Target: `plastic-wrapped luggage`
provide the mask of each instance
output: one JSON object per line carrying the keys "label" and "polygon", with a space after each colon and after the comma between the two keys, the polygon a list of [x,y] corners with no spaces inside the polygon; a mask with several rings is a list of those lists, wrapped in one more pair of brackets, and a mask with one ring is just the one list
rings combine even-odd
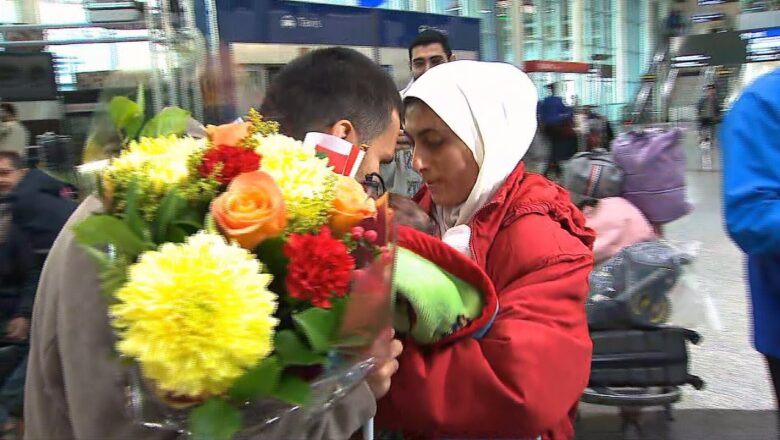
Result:
{"label": "plastic-wrapped luggage", "polygon": [[683,272],[684,266],[692,262],[693,256],[664,241],[647,241],[628,246],[613,257],[596,267],[590,276],[590,291],[586,308],[590,330],[628,329],[652,327],[665,323],[671,313],[671,305],[668,294],[678,281]]}

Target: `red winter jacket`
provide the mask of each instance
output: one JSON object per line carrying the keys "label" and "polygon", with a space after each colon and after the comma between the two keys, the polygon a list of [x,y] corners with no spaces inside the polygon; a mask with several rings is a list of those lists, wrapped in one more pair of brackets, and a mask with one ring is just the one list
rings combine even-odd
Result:
{"label": "red winter jacket", "polygon": [[[483,338],[464,337],[445,345],[425,349],[407,338],[389,394],[379,402],[376,421],[378,427],[427,438],[503,438],[526,439],[540,436],[544,440],[568,440],[574,437],[573,420],[578,400],[588,382],[592,348],[587,326],[584,304],[588,290],[588,277],[593,265],[591,249],[595,234],[585,227],[585,218],[571,203],[565,191],[540,176],[526,173],[520,163],[489,203],[477,212],[471,222],[471,249],[474,260],[490,278],[498,295],[498,315]],[[419,205],[431,213],[432,199],[424,188],[417,197]],[[415,251],[415,243],[405,243],[401,234],[401,245]]]}

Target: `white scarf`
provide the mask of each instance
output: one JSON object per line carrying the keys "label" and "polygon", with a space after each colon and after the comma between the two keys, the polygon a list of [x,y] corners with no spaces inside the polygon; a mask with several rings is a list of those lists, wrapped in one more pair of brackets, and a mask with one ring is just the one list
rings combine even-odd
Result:
{"label": "white scarf", "polygon": [[538,99],[535,86],[526,74],[510,64],[470,61],[456,61],[435,67],[414,82],[405,96],[418,98],[430,107],[470,149],[480,169],[476,182],[465,202],[458,206],[446,208],[435,206],[434,215],[440,228],[440,234],[445,240],[448,230],[458,227],[459,242],[463,242],[463,224],[467,228],[474,214],[490,200],[523,158],[530,147],[537,128],[536,108]]}

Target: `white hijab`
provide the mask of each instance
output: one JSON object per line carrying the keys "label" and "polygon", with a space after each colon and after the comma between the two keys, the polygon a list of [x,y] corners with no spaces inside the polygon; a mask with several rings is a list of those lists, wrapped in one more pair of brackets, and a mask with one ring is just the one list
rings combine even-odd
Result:
{"label": "white hijab", "polygon": [[435,206],[434,215],[439,225],[442,238],[446,237],[447,231],[457,227],[460,245],[456,248],[463,247],[464,228],[467,250],[470,233],[467,225],[478,210],[488,202],[523,158],[530,147],[537,128],[537,95],[535,86],[526,74],[510,64],[469,61],[456,61],[435,67],[414,82],[405,96],[418,98],[430,107],[470,149],[480,169],[476,182],[465,202],[458,206],[446,208]]}

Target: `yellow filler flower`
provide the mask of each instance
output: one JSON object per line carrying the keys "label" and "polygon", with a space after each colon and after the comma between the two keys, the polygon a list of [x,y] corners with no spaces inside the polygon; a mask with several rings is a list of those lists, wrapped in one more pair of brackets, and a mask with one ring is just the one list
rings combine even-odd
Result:
{"label": "yellow filler flower", "polygon": [[327,223],[329,210],[332,203],[337,175],[333,172],[326,158],[317,157],[314,149],[305,147],[302,143],[283,135],[275,134],[268,136],[254,135],[259,144],[256,150],[262,157],[260,169],[272,176],[280,187],[287,210],[288,224],[287,232],[302,233],[316,231],[323,225]]}
{"label": "yellow filler flower", "polygon": [[153,380],[160,391],[178,396],[206,398],[224,393],[247,369],[272,353],[273,332],[278,322],[273,316],[277,306],[276,295],[267,289],[272,276],[261,272],[263,265],[248,252],[235,245],[228,245],[222,236],[200,232],[183,244],[166,243],[157,250],[143,254],[138,263],[130,267],[128,281],[115,295],[119,303],[111,306],[112,323],[119,333],[118,352],[134,359],[140,364],[144,376]]}

